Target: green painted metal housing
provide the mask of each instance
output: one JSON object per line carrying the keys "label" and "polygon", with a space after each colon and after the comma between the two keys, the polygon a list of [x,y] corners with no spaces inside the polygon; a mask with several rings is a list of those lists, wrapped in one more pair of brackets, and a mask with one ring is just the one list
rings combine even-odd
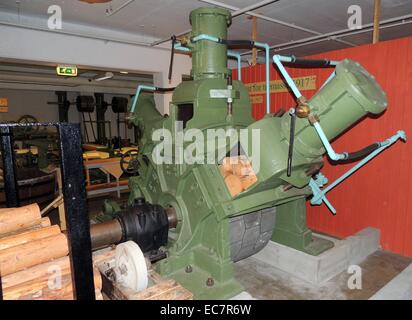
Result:
{"label": "green painted metal housing", "polygon": [[[310,238],[305,223],[295,222],[304,215],[304,199],[312,194],[308,184],[313,174],[319,171],[323,164],[322,156],[325,152],[315,130],[306,119],[298,119],[296,124],[295,147],[292,175],[287,178],[286,169],[289,140],[289,127],[290,117],[287,113],[281,117],[270,115],[256,122],[252,119],[252,109],[247,88],[239,81],[233,81],[233,114],[228,116],[227,99],[211,97],[211,90],[226,90],[228,86],[226,77],[230,72],[227,68],[227,48],[225,44],[208,41],[199,41],[187,44],[192,48],[193,80],[183,82],[174,90],[169,116],[162,116],[156,110],[153,95],[139,95],[133,121],[140,134],[139,175],[129,179],[130,205],[135,198],[143,196],[147,201],[167,207],[175,207],[178,217],[178,226],[169,232],[168,257],[154,265],[161,274],[175,279],[194,292],[196,298],[228,298],[241,291],[241,287],[233,277],[233,263],[230,256],[229,218],[297,201],[294,205],[279,207],[283,216],[279,223],[288,244],[303,251]],[[184,131],[194,128],[204,131],[214,128],[246,129],[250,138],[248,145],[241,146],[246,150],[252,150],[257,142],[252,140],[253,130],[258,130],[260,138],[260,161],[252,163],[259,180],[252,187],[234,197],[230,193],[219,170],[218,164],[179,164],[172,160],[170,164],[156,165],[151,154],[158,143],[152,140],[152,134],[156,129],[165,128],[176,134],[175,121],[184,121]],[[374,79],[359,65],[346,59],[337,67],[336,74],[309,102],[312,113],[316,114],[329,139],[333,139],[368,113],[378,113],[386,109],[386,97]],[[227,10],[216,8],[202,8],[193,11],[189,17],[193,28],[191,36],[203,34],[225,39],[232,18]],[[295,212],[290,223],[287,212]],[[229,150],[232,146],[227,143],[225,147]]]}

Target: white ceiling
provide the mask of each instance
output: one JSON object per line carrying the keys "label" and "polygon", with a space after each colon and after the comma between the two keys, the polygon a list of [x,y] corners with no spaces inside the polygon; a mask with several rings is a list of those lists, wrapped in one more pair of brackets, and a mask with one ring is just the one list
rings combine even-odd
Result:
{"label": "white ceiling", "polygon": [[[190,29],[189,18],[190,11],[196,8],[208,5],[197,0],[137,0],[111,16],[106,15],[106,10],[114,10],[128,1],[126,0],[114,0],[105,4],[88,4],[73,0],[56,0],[52,1],[38,0],[0,0],[0,21],[46,28],[47,24],[47,9],[52,3],[62,6],[63,20],[63,27],[70,31],[82,31],[101,36],[110,35],[111,40],[115,37],[125,41],[131,41],[147,43]],[[363,14],[363,24],[372,23],[374,0],[280,0],[254,11],[258,13],[322,33],[327,33],[347,28],[348,15],[347,11],[349,6],[355,4],[361,6]],[[309,33],[262,20],[258,20],[258,40],[274,45],[313,36]],[[382,0],[382,20],[412,14],[412,0]],[[346,47],[348,46],[333,40],[326,40],[315,44],[302,46],[285,51],[284,53],[292,52],[298,55],[306,55]],[[247,15],[241,15],[233,19],[233,23],[229,31],[229,39],[249,39],[251,32],[251,21]],[[385,40],[412,35],[412,24],[407,24],[381,30],[381,40]],[[371,42],[371,32],[349,36],[341,39],[357,45]],[[220,0],[225,3],[242,9],[261,0]]]}

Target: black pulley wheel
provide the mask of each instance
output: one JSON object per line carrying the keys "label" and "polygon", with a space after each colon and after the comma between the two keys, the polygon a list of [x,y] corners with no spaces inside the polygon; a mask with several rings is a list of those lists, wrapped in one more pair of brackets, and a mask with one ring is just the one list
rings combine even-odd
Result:
{"label": "black pulley wheel", "polygon": [[138,150],[134,149],[130,149],[132,150],[129,150],[121,156],[120,165],[121,168],[124,173],[130,176],[138,174],[139,165],[138,154]]}
{"label": "black pulley wheel", "polygon": [[114,97],[113,96],[111,105],[112,107],[112,111],[115,113],[125,113],[127,110],[128,103],[128,99],[124,97]]}
{"label": "black pulley wheel", "polygon": [[[30,115],[23,115],[18,119],[17,123],[22,124],[38,123],[39,121],[34,116]],[[29,132],[35,133],[39,131],[40,127],[38,126],[32,126],[34,127],[26,126],[28,127],[23,127],[22,131],[26,134]]]}
{"label": "black pulley wheel", "polygon": [[95,103],[94,98],[93,96],[78,96],[76,99],[76,105],[78,112],[85,113],[94,112]]}

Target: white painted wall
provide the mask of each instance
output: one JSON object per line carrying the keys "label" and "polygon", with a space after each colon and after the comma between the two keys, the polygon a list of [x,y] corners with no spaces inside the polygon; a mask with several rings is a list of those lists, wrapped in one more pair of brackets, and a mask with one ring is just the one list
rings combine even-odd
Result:
{"label": "white painted wall", "polygon": [[[179,83],[183,74],[190,74],[191,60],[189,56],[176,54],[174,61],[174,74],[172,83],[168,84],[167,77],[170,55],[170,51],[162,48],[149,47],[70,35],[52,31],[43,31],[14,26],[7,26],[3,25],[0,29],[0,59],[24,61],[35,63],[49,64],[53,65],[60,64],[74,64],[80,67],[119,71],[124,70],[138,72],[146,72],[154,74],[155,86],[175,85]],[[172,93],[156,96],[157,106],[162,113],[168,112]]]}

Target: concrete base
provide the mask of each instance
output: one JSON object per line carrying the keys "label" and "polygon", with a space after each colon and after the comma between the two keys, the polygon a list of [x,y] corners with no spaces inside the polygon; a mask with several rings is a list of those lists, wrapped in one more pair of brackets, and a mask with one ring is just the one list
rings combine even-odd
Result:
{"label": "concrete base", "polygon": [[348,268],[351,264],[358,264],[379,248],[380,230],[372,228],[366,228],[358,233],[343,240],[339,240],[321,235],[313,235],[316,237],[324,238],[333,241],[335,245],[334,247],[317,256],[313,256],[275,242],[270,241],[267,246],[253,257],[272,266],[313,284],[322,284]]}
{"label": "concrete base", "polygon": [[256,299],[252,297],[253,296],[246,291],[244,291],[235,296],[229,299],[230,300],[256,300]]}
{"label": "concrete base", "polygon": [[412,264],[411,264],[394,278],[375,294],[369,300],[412,300]]}

